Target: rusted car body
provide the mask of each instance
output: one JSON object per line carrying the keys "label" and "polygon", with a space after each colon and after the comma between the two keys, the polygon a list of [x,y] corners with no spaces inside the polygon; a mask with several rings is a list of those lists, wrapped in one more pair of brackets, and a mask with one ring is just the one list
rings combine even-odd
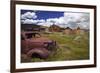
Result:
{"label": "rusted car body", "polygon": [[37,33],[35,32],[27,32],[23,31],[25,32],[21,32],[21,52],[22,54],[26,54],[27,56],[33,58],[31,57],[36,57],[44,59],[47,58],[56,47],[56,42],[52,40],[50,40],[47,38],[45,38],[41,37],[42,36],[38,33],[36,34],[40,36],[40,37],[36,38],[35,35],[33,39],[32,36],[33,35]]}

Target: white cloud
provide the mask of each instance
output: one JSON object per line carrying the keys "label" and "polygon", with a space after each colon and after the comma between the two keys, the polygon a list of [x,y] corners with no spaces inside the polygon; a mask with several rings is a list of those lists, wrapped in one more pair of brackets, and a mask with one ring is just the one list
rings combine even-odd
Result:
{"label": "white cloud", "polygon": [[27,19],[25,20],[23,20],[23,24],[36,24],[38,21],[39,20]]}
{"label": "white cloud", "polygon": [[37,21],[40,23],[45,23],[45,20],[43,19]]}
{"label": "white cloud", "polygon": [[33,19],[37,18],[37,16],[35,12],[27,12],[21,15],[21,19],[24,19],[22,20],[27,19]]}
{"label": "white cloud", "polygon": [[80,28],[88,29],[89,27],[89,18],[90,20],[89,15],[88,13],[69,13],[65,12],[64,15],[64,21],[66,25],[67,23],[68,27],[75,28],[79,26],[80,26]]}
{"label": "white cloud", "polygon": [[58,18],[49,18],[45,21],[55,23],[58,21]]}
{"label": "white cloud", "polygon": [[48,23],[57,25],[63,27],[64,21],[63,17],[58,17],[60,18],[50,18],[46,20]]}
{"label": "white cloud", "polygon": [[50,27],[50,26],[54,24],[51,22],[41,22],[36,24],[39,25]]}
{"label": "white cloud", "polygon": [[81,16],[82,18],[83,13],[71,13],[65,12],[64,14],[64,18],[68,20],[69,21],[77,22],[75,21],[80,20]]}
{"label": "white cloud", "polygon": [[46,21],[43,19],[40,20],[36,19],[38,20],[31,19],[25,18],[27,19],[23,19],[22,18],[21,23],[26,24],[35,24],[40,23],[44,23]]}
{"label": "white cloud", "polygon": [[65,22],[64,17],[60,17],[60,19],[59,17],[57,22],[60,24],[64,24]]}
{"label": "white cloud", "polygon": [[64,24],[65,20],[64,22],[64,17],[61,17],[57,18],[51,18],[47,19],[47,22],[51,22],[55,24]]}
{"label": "white cloud", "polygon": [[46,26],[50,26],[54,24],[51,22],[46,22],[45,24]]}
{"label": "white cloud", "polygon": [[90,20],[90,16],[87,12],[87,14],[83,14],[83,16],[81,18],[81,22],[89,22]]}
{"label": "white cloud", "polygon": [[82,23],[78,23],[80,28],[85,29],[89,29],[89,22],[80,22]]}

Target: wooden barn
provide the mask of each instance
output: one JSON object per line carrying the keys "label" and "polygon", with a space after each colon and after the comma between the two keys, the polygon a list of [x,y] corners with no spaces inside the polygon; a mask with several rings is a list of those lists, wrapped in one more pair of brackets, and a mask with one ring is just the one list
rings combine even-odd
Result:
{"label": "wooden barn", "polygon": [[35,31],[40,32],[41,31],[45,31],[45,28],[39,25],[33,24],[21,24],[21,30],[28,31]]}
{"label": "wooden barn", "polygon": [[50,32],[60,32],[61,30],[62,29],[58,26],[53,24],[53,25],[50,26],[49,29]]}
{"label": "wooden barn", "polygon": [[64,29],[63,32],[63,33],[68,35],[72,34],[72,29],[69,27],[68,27]]}
{"label": "wooden barn", "polygon": [[40,31],[40,26],[35,24],[21,24],[21,30],[28,31]]}

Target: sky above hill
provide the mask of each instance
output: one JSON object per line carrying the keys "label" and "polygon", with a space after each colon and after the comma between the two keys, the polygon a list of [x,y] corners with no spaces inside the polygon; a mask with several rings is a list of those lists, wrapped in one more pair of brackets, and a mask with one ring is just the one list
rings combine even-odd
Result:
{"label": "sky above hill", "polygon": [[69,27],[73,29],[78,27],[78,26],[83,29],[89,29],[90,21],[90,17],[89,13],[85,13],[84,11],[84,13],[74,12],[68,12],[54,11],[43,11],[37,10],[39,11],[35,10],[21,10],[21,23],[26,24],[35,24],[44,26],[48,26],[49,28],[49,26],[54,24],[60,26],[61,27],[65,27],[63,28]]}

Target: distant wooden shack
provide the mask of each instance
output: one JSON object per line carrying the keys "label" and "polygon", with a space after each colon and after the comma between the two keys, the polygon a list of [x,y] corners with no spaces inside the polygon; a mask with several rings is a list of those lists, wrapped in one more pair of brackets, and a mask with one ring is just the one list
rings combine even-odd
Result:
{"label": "distant wooden shack", "polygon": [[53,24],[53,25],[50,26],[49,29],[50,32],[60,32],[61,30],[62,29],[58,26]]}
{"label": "distant wooden shack", "polygon": [[63,32],[63,33],[68,35],[72,33],[72,29],[69,27],[68,27],[64,29]]}
{"label": "distant wooden shack", "polygon": [[67,27],[67,29],[66,27],[64,31],[63,29],[63,33],[68,35],[75,34],[77,35],[84,34],[84,32],[85,30],[80,28],[80,27],[75,28],[77,29],[72,29],[69,27]]}
{"label": "distant wooden shack", "polygon": [[81,31],[80,27],[77,27],[76,32],[77,36],[78,35],[82,32]]}
{"label": "distant wooden shack", "polygon": [[76,32],[77,35],[80,35],[81,33],[81,35],[85,33],[86,29],[82,29],[79,27],[77,27]]}
{"label": "distant wooden shack", "polygon": [[45,28],[39,25],[33,24],[21,24],[21,30],[28,31],[35,31],[40,32],[41,31],[45,31]]}
{"label": "distant wooden shack", "polygon": [[21,24],[21,30],[28,31],[40,31],[40,26],[35,24]]}

